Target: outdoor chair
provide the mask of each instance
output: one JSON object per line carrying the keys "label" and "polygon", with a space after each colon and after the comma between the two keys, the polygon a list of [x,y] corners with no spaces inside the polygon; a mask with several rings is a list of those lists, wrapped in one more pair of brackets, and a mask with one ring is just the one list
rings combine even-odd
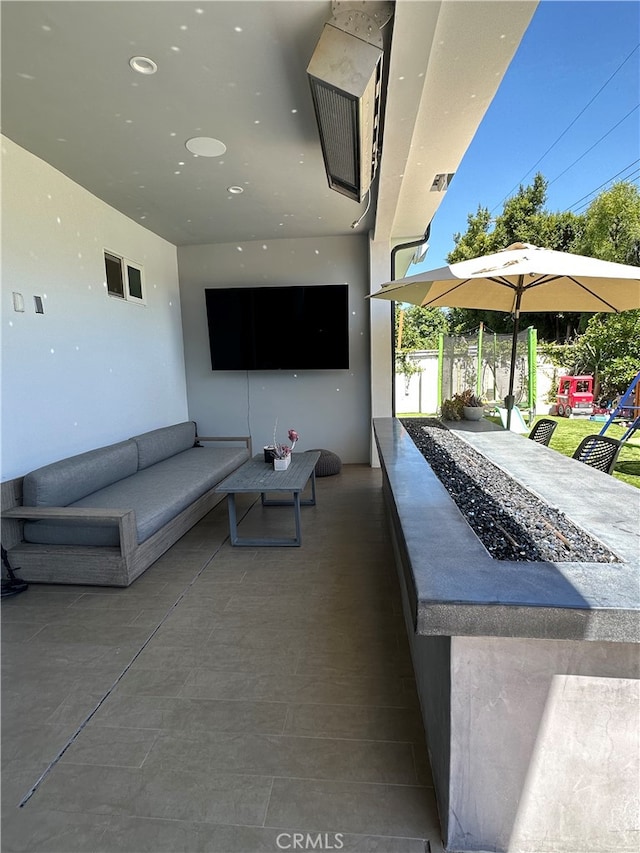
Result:
{"label": "outdoor chair", "polygon": [[541,444],[548,446],[551,438],[557,426],[557,422],[549,419],[540,419],[534,426],[529,434],[528,438]]}
{"label": "outdoor chair", "polygon": [[623,443],[616,439],[602,435],[593,434],[583,438],[573,455],[573,458],[604,472],[610,474],[612,473]]}

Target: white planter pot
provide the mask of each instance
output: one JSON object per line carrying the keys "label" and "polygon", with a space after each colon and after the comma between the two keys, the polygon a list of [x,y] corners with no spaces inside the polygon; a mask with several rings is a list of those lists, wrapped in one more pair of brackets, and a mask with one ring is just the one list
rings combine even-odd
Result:
{"label": "white planter pot", "polygon": [[478,421],[483,418],[484,412],[484,407],[472,407],[464,406],[463,409],[464,418],[471,421]]}
{"label": "white planter pot", "polygon": [[289,467],[291,460],[291,454],[283,458],[273,458],[273,466],[274,470],[279,471],[285,470]]}

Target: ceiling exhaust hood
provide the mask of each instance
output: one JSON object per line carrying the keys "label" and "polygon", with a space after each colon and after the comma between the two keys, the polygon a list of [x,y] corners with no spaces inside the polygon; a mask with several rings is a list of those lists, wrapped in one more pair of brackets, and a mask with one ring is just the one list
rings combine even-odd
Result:
{"label": "ceiling exhaust hood", "polygon": [[[392,16],[393,7],[391,3],[359,3],[357,9],[342,11],[347,4],[334,3],[334,8],[341,8],[325,26],[307,69],[329,187],[360,203],[369,190],[377,170],[380,141],[380,117],[383,45],[381,28]],[[372,14],[365,14],[362,10],[363,6],[370,6]]]}

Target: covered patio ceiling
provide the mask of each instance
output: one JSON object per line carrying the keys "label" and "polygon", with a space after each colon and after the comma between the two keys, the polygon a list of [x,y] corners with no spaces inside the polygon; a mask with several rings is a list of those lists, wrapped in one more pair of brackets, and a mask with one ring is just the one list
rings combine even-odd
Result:
{"label": "covered patio ceiling", "polygon": [[[454,174],[502,79],[538,3],[521,0],[462,2],[451,0],[396,0],[385,41],[391,44],[384,56],[386,99],[381,161],[372,189],[371,207],[356,231],[351,225],[366,208],[328,188],[306,69],[323,28],[338,7],[356,6],[365,11],[375,3],[332,3],[327,0],[227,0],[120,2],[6,2],[2,2],[2,133],[126,215],[176,245],[341,235],[372,231],[374,239],[393,245],[423,236],[445,193],[431,190],[436,174]],[[223,141],[227,151],[217,158],[195,157],[184,147],[187,139],[206,135]],[[134,54],[152,58],[159,68],[153,76],[135,73],[128,64]]]}

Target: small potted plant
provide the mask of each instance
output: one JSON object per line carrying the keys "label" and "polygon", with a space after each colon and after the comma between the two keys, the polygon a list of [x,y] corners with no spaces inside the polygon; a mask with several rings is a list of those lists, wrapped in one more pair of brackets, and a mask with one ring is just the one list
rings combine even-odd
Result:
{"label": "small potted plant", "polygon": [[475,421],[482,419],[484,412],[484,400],[469,389],[463,392],[463,415],[465,419]]}
{"label": "small potted plant", "polygon": [[269,449],[273,459],[273,466],[274,470],[287,470],[291,461],[291,455],[296,443],[299,438],[298,433],[293,429],[288,429],[288,437],[292,445],[279,444],[276,439],[277,421],[274,430],[273,444]]}
{"label": "small potted plant", "polygon": [[454,394],[453,397],[444,400],[441,405],[441,419],[451,421],[458,421],[463,419],[474,420],[480,420],[484,414],[484,401],[478,396],[473,393],[470,388],[462,392]]}

